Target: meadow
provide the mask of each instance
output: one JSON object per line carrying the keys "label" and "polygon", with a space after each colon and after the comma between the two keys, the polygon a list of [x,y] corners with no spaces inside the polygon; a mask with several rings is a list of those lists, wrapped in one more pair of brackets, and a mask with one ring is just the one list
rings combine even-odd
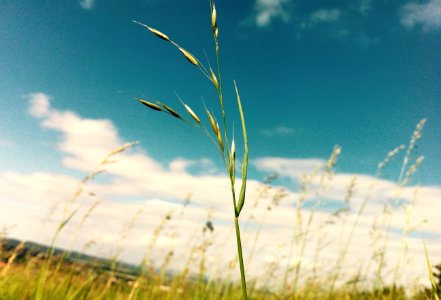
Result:
{"label": "meadow", "polygon": [[[331,192],[333,183],[340,176],[334,172],[341,149],[336,146],[326,163],[318,166],[311,173],[303,175],[297,196],[290,205],[285,206],[291,192],[276,184],[278,176],[273,173],[257,185],[248,202],[248,213],[243,221],[245,269],[247,273],[247,298],[252,299],[439,299],[440,278],[439,267],[433,269],[427,252],[416,253],[428,263],[420,267],[427,275],[406,278],[411,240],[422,240],[409,236],[416,230],[412,212],[417,210],[416,198],[405,204],[406,210],[402,212],[399,204],[385,201],[380,211],[375,211],[376,219],[369,215],[371,197],[378,182],[372,182],[364,189],[358,185],[356,177],[352,177],[345,191],[343,206],[326,208],[326,194]],[[206,221],[196,228],[184,227],[187,234],[184,249],[160,245],[160,238],[183,234],[179,230],[191,209],[191,194],[181,202],[179,210],[163,211],[158,223],[151,229],[151,235],[145,246],[143,258],[139,264],[124,264],[119,261],[124,248],[129,242],[131,232],[143,216],[140,208],[127,221],[113,245],[113,254],[102,259],[56,248],[57,240],[65,234],[73,244],[86,230],[83,225],[94,220],[94,211],[103,203],[94,200],[77,206],[77,201],[96,177],[101,176],[109,162],[133,148],[136,143],[128,143],[109,152],[92,172],[80,181],[68,201],[60,201],[57,213],[61,213],[50,245],[44,246],[7,239],[7,229],[1,234],[0,299],[243,299],[243,289],[239,280],[237,254],[225,255],[225,239],[234,241],[234,232],[230,230],[224,237],[219,230],[212,210],[207,210]],[[275,255],[275,259],[259,265],[260,269],[250,267],[260,256],[269,239],[263,237],[272,217],[278,218],[284,212],[291,216],[290,234],[284,238],[286,245]],[[405,162],[422,136],[424,119],[416,127],[407,146],[401,146],[389,152],[378,166],[377,175],[401,153]],[[393,249],[391,235],[392,219],[401,213],[402,231],[398,260],[393,261],[387,253]],[[405,186],[418,166],[418,160],[409,166],[402,179],[403,184],[394,188],[405,191]],[[370,256],[356,262],[351,257],[351,251],[357,251],[359,246],[370,248]],[[369,230],[368,240],[360,241],[357,234]],[[363,227],[362,222],[370,222],[369,228]],[[339,235],[331,235],[331,240],[326,236],[337,231]],[[414,196],[419,189],[413,186]],[[310,257],[306,261],[296,257]]]}
{"label": "meadow", "polygon": [[[194,230],[192,238],[187,241],[185,249],[174,249],[170,247],[163,255],[154,254],[161,236],[168,235],[167,231],[176,230],[171,223],[185,220],[191,197],[183,201],[180,211],[165,213],[153,230],[142,261],[139,265],[122,264],[118,257],[140,215],[139,211],[129,219],[121,232],[120,239],[114,245],[114,255],[106,258],[99,258],[56,248],[57,238],[71,222],[77,222],[76,227],[94,218],[94,210],[98,204],[85,207],[81,217],[75,209],[64,216],[55,231],[51,246],[45,246],[6,239],[7,232],[3,232],[1,241],[0,299],[243,299],[243,293],[238,274],[238,263],[233,254],[230,261],[212,261],[213,253],[220,258],[225,257],[222,244],[216,241],[217,229],[209,211],[206,222]],[[427,275],[405,286],[399,279],[401,273],[406,273],[406,244],[402,245],[403,257],[398,260],[401,264],[393,265],[387,264],[388,238],[387,234],[391,213],[385,208],[376,222],[384,225],[375,227],[372,219],[372,244],[379,248],[372,248],[372,255],[349,269],[345,264],[354,235],[368,203],[364,202],[357,208],[352,208],[351,199],[355,191],[355,178],[346,190],[346,206],[327,212],[327,218],[320,218],[320,199],[313,208],[305,208],[304,204],[310,197],[316,199],[317,192],[323,194],[335,175],[332,170],[336,163],[340,148],[336,148],[326,164],[304,178],[296,204],[289,213],[295,216],[291,235],[285,239],[289,241],[289,252],[279,256],[279,261],[271,261],[257,277],[248,273],[248,299],[439,299],[440,276],[436,269],[432,270],[427,253],[419,253],[429,261],[421,268],[427,270]],[[250,230],[251,235],[246,235],[245,263],[249,263],[260,255],[259,239],[266,221],[280,209],[280,204],[286,201],[287,193],[282,187],[273,185],[277,175],[267,176],[259,185],[256,198],[249,200],[249,219],[244,221],[244,231]],[[341,241],[331,241],[340,251],[333,256],[335,261],[327,261],[328,266],[321,264],[321,257],[326,255],[332,245],[327,244],[326,229],[330,226],[342,232]],[[66,207],[71,207],[81,193],[84,185],[99,175],[93,172],[80,181],[79,189],[67,203],[61,202]],[[313,262],[307,265],[304,260],[293,260],[297,255],[301,256],[314,249]],[[111,152],[103,162],[133,146],[128,144]],[[381,168],[398,153],[394,150],[379,164]],[[403,241],[410,230],[403,230]],[[249,226],[250,222],[256,224],[253,231]],[[408,225],[411,218],[409,214],[405,218]],[[254,215],[260,207],[262,215]],[[227,238],[233,238],[234,234],[231,230]],[[348,214],[349,210],[355,210],[356,214]],[[371,267],[361,268],[366,262]],[[82,235],[81,229],[74,234]],[[426,283],[433,282],[431,289]],[[284,265],[284,261],[295,263]],[[173,266],[179,262],[182,267]],[[419,134],[414,132],[413,137]]]}
{"label": "meadow", "polygon": [[[411,139],[393,149],[383,149],[384,159],[379,161],[374,174],[360,176],[335,172],[343,149],[336,145],[326,160],[316,162],[312,168],[289,170],[289,165],[281,170],[297,172],[298,185],[288,188],[284,185],[283,174],[271,173],[260,181],[248,179],[248,141],[246,117],[247,107],[243,107],[238,85],[232,84],[240,130],[234,134],[230,128],[229,112],[226,108],[219,56],[217,13],[214,2],[210,2],[211,26],[214,44],[214,66],[207,66],[166,34],[148,25],[133,21],[174,48],[211,83],[219,102],[218,116],[204,105],[204,118],[199,115],[176,94],[182,106],[180,110],[155,99],[135,98],[132,104],[149,112],[166,114],[169,119],[201,131],[214,146],[227,175],[220,178],[230,184],[225,187],[232,198],[224,203],[231,208],[222,212],[221,221],[217,220],[216,207],[207,209],[204,222],[192,227],[185,221],[192,216],[192,192],[171,209],[158,210],[156,219],[143,229],[150,232],[142,244],[131,235],[143,219],[143,208],[134,203],[123,227],[117,234],[118,239],[107,247],[113,250],[107,257],[85,256],[96,241],[91,241],[80,249],[73,247],[83,234],[87,235],[86,225],[101,226],[102,218],[94,220],[97,209],[109,203],[97,198],[93,186],[115,165],[124,168],[124,159],[118,160],[138,146],[135,141],[110,150],[76,185],[67,200],[61,198],[48,214],[53,234],[47,246],[9,239],[8,228],[4,228],[0,238],[0,299],[298,299],[439,299],[441,286],[441,266],[431,260],[430,252],[418,231],[427,221],[417,206],[428,190],[411,185],[414,176],[424,159],[417,151],[427,121],[423,118],[409,134]],[[138,263],[123,263],[125,246],[136,245],[143,257]],[[400,171],[395,182],[381,178],[391,164],[398,164]],[[409,260],[419,256],[418,270],[410,269]],[[180,240],[179,245],[163,242],[169,240]],[[228,226],[221,224],[223,220],[230,220]],[[33,224],[43,227],[47,224]]]}

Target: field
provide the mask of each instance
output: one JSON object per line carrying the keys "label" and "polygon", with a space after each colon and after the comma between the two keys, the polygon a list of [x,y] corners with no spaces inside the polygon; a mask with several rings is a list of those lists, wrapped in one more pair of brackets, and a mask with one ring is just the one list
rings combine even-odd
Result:
{"label": "field", "polygon": [[[136,223],[142,218],[142,210],[137,210],[124,226],[109,258],[102,258],[55,248],[57,241],[67,230],[72,242],[81,236],[84,224],[94,219],[94,210],[103,203],[90,202],[89,206],[74,210],[60,219],[50,246],[1,238],[0,299],[242,299],[243,291],[237,276],[238,264],[233,254],[230,261],[216,261],[213,257],[225,258],[225,246],[216,239],[218,228],[210,210],[207,214],[207,221],[198,228],[192,230],[193,234],[186,244],[185,249],[176,249],[172,246],[162,247],[157,244],[161,237],[179,234],[179,230],[175,227],[184,222],[191,200],[191,195],[182,204],[179,211],[167,211],[153,229],[141,264],[124,264],[118,260]],[[329,185],[337,174],[333,172],[340,149],[335,148],[326,165],[306,177],[294,206],[281,208],[292,210],[288,213],[295,216],[288,246],[281,250],[290,251],[277,256],[279,260],[267,262],[264,270],[250,269],[260,275],[248,274],[248,298],[253,299],[436,299],[440,283],[439,266],[433,270],[429,270],[430,262],[420,267],[427,273],[424,277],[414,277],[413,282],[400,280],[407,274],[405,262],[409,255],[408,235],[412,230],[406,228],[412,221],[410,213],[414,208],[411,202],[404,217],[401,250],[402,255],[392,267],[386,261],[389,239],[387,234],[393,213],[388,211],[397,208],[384,208],[379,219],[372,223],[371,241],[372,255],[349,269],[346,260],[350,259],[351,244],[358,240],[353,232],[362,232],[363,228],[358,228],[368,204],[369,197],[363,197],[359,208],[353,208],[352,201],[356,179],[352,178],[346,191],[345,206],[322,211],[323,200],[315,200],[312,208],[304,207],[310,197],[317,199],[317,194],[331,189]],[[272,184],[278,177],[273,174],[258,185],[254,201],[250,199],[248,220],[244,220],[246,250],[244,262],[251,263],[265,245],[259,245],[264,224],[282,205],[288,196],[288,191]],[[94,171],[82,180],[70,200],[63,205],[68,208],[72,206],[85,188],[98,174]],[[119,155],[134,145],[128,144],[109,153],[100,165],[105,165],[108,158]],[[340,230],[340,241],[326,239],[327,230]],[[322,264],[322,257],[329,257],[327,250],[335,248],[340,252],[331,255],[335,261],[327,261],[328,266]],[[395,150],[390,152],[379,166],[384,167],[399,151]],[[304,261],[295,259],[296,255],[312,257],[312,264],[306,266]],[[422,129],[420,123],[412,135],[411,145],[418,141],[413,141]],[[423,251],[416,254],[428,261],[428,256]],[[231,239],[233,234],[230,230],[226,238]],[[433,282],[432,288],[428,287],[427,282]],[[313,255],[305,253],[314,250]],[[291,262],[284,266],[283,261]],[[433,271],[433,277],[428,276]]]}

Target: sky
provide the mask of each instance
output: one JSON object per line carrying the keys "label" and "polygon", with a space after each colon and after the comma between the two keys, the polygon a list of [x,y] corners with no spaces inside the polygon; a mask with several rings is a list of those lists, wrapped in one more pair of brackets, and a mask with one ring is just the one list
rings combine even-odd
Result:
{"label": "sky", "polygon": [[[149,243],[149,233],[170,208],[178,215],[184,199],[191,192],[191,204],[179,221],[182,227],[179,238],[172,236],[164,237],[163,247],[182,245],[194,226],[203,226],[210,208],[219,242],[230,235],[231,212],[226,175],[214,145],[196,128],[140,105],[133,98],[158,99],[185,115],[185,110],[177,98],[176,93],[206,122],[203,103],[219,117],[219,105],[213,85],[170,44],[156,37],[132,20],[147,24],[165,33],[205,64],[216,65],[208,1],[134,0],[4,1],[0,2],[0,178],[0,223],[10,236],[39,241],[48,241],[61,209],[56,203],[66,201],[75,190],[79,180],[92,171],[109,152],[127,142],[139,141],[138,145],[116,156],[116,163],[105,167],[106,172],[89,183],[76,203],[85,211],[99,198],[95,219],[84,225],[89,233],[74,242],[61,236],[59,244],[80,249],[92,239],[98,244],[90,253],[108,255],[130,217],[142,207],[142,214],[122,255],[123,259],[136,263],[142,256],[141,248]],[[322,225],[343,203],[352,179],[356,177],[355,194],[348,218],[353,221],[367,194],[370,200],[359,226],[348,263],[367,256],[372,220],[379,218],[384,201],[399,200],[400,205],[392,210],[392,232],[401,232],[411,209],[413,225],[418,225],[418,230],[409,236],[416,274],[424,274],[421,237],[427,238],[432,259],[441,261],[441,227],[436,212],[441,210],[441,26],[441,0],[407,1],[376,0],[335,1],[277,0],[230,1],[217,1],[221,68],[228,127],[238,142],[238,160],[242,157],[240,121],[235,98],[233,80],[237,81],[245,113],[250,151],[249,192],[244,219],[251,218],[248,235],[251,241],[261,221],[265,226],[259,241],[264,253],[254,260],[250,270],[259,270],[259,264],[295,263],[294,258],[274,256],[274,247],[289,248],[286,239],[292,230],[302,175],[326,163],[336,144],[341,147],[334,175],[320,197],[329,201],[316,214],[315,222]],[[397,187],[403,160],[415,127],[423,118],[428,120],[409,156],[408,169],[420,156],[425,158],[405,188]],[[402,144],[406,147],[385,166],[380,177],[375,177],[377,166],[391,150]],[[284,188],[287,195],[277,208],[267,214],[266,205],[279,189]],[[275,172],[279,175],[268,195],[259,197],[263,178]],[[391,238],[391,259],[400,253],[401,234]],[[339,236],[340,222],[323,229],[331,236]],[[312,213],[314,205],[306,201],[304,213]],[[313,258],[303,255],[296,258],[309,262]],[[334,258],[328,253],[323,259],[326,263]],[[266,216],[258,222],[255,216]],[[260,205],[252,206],[261,197]],[[278,242],[268,246],[270,239]],[[313,180],[312,187],[321,185]]]}

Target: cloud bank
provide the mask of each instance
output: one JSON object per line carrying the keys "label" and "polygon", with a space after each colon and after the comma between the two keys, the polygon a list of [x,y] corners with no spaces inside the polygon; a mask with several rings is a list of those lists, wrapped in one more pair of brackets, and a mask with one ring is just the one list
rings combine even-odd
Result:
{"label": "cloud bank", "polygon": [[[74,112],[54,109],[47,94],[37,93],[29,96],[29,114],[38,120],[43,128],[59,132],[58,148],[64,167],[86,174],[104,168],[106,174],[98,174],[95,180],[81,183],[80,179],[69,175],[44,171],[29,173],[21,173],[10,170],[0,170],[0,226],[8,227],[10,236],[42,242],[50,240],[68,202],[73,198],[72,209],[79,208],[78,212],[62,233],[56,245],[103,256],[120,253],[120,258],[137,264],[152,244],[159,225],[164,224],[153,248],[152,257],[159,265],[171,250],[174,254],[171,265],[177,269],[186,261],[192,247],[211,241],[206,253],[209,266],[207,271],[214,276],[219,271],[230,272],[234,279],[238,274],[235,263],[228,266],[228,262],[235,261],[236,249],[232,221],[228,178],[218,171],[195,174],[189,171],[190,166],[199,164],[210,167],[214,164],[205,157],[194,161],[179,157],[165,165],[148,155],[148,145],[138,146],[111,157],[113,163],[98,165],[109,152],[126,142],[110,120],[83,118]],[[333,270],[345,243],[350,241],[342,267],[342,277],[349,278],[360,270],[367,277],[375,276],[384,224],[389,224],[390,236],[385,257],[388,275],[395,273],[397,260],[409,262],[400,270],[398,280],[405,282],[426,278],[425,259],[422,244],[423,237],[427,240],[432,261],[436,263],[441,260],[441,220],[437,214],[441,209],[441,188],[426,186],[400,188],[393,182],[361,174],[337,174],[322,172],[326,160],[322,158],[301,159],[295,158],[263,157],[253,160],[253,167],[264,174],[277,173],[282,180],[269,185],[251,179],[248,183],[248,195],[242,220],[244,250],[248,273],[252,277],[260,278],[261,283],[279,284],[287,265],[292,267],[301,262],[301,274],[306,277],[317,266],[324,274]],[[304,249],[294,237],[308,229],[309,235]],[[214,232],[203,230],[207,219],[214,223]],[[270,269],[276,272],[271,280],[267,275]],[[288,182],[289,186],[301,185],[294,189],[279,183]],[[194,270],[198,270],[198,263],[194,262]],[[316,256],[316,249],[324,249]]]}
{"label": "cloud bank", "polygon": [[290,0],[256,0],[254,7],[253,22],[259,27],[266,27],[270,25],[275,20],[279,19],[285,22],[289,21],[290,15],[286,7]]}

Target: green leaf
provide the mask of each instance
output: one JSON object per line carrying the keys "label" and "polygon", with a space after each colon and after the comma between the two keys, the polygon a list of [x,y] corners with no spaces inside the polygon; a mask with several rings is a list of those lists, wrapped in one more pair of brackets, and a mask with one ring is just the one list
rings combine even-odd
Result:
{"label": "green leaf", "polygon": [[435,300],[440,300],[439,298],[437,289],[437,285],[434,278],[433,273],[432,267],[430,262],[429,258],[425,241],[423,239],[425,253],[429,274],[432,290],[432,294]]}
{"label": "green leaf", "polygon": [[246,192],[247,174],[248,160],[248,143],[247,138],[246,125],[244,116],[241,102],[239,93],[237,87],[235,80],[234,82],[235,88],[238,105],[241,121],[244,141],[244,155],[242,167],[242,184],[241,189],[239,195],[239,199],[236,213],[238,217],[239,216],[245,202]]}

